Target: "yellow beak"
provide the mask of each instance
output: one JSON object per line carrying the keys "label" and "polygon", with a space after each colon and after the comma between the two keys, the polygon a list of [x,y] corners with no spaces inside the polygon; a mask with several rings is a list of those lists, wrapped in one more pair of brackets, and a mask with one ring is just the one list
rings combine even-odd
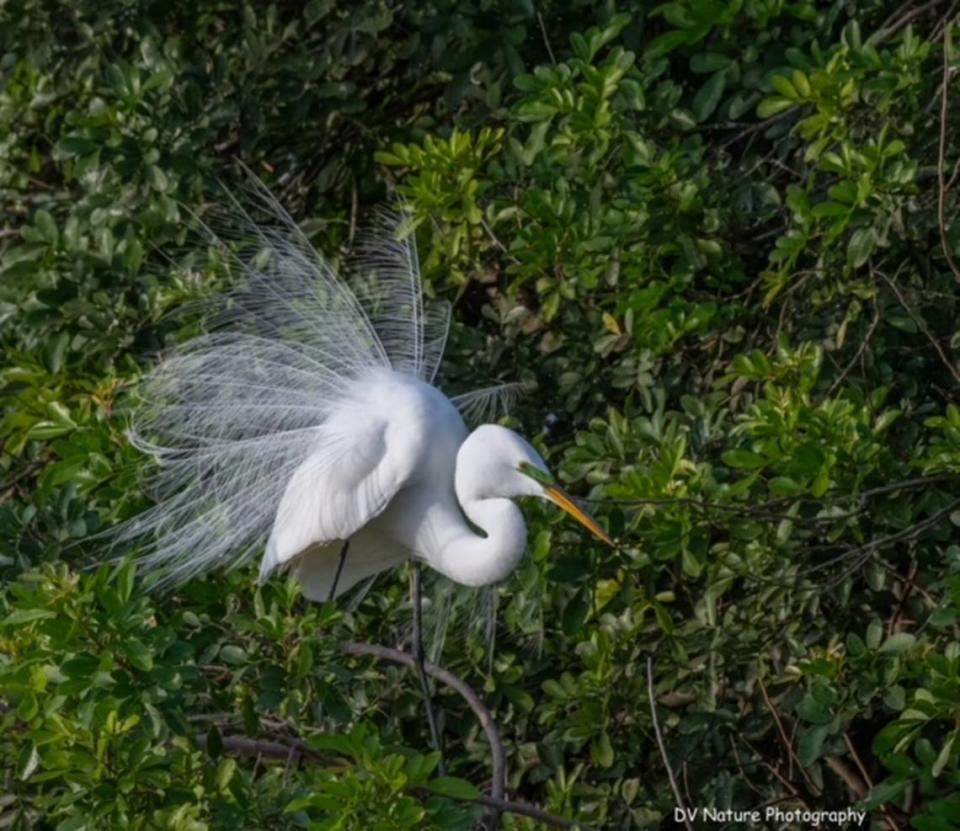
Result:
{"label": "yellow beak", "polygon": [[575,504],[570,496],[560,488],[554,485],[547,485],[544,491],[547,498],[574,518],[589,530],[598,538],[609,545],[615,547],[616,543],[606,534],[596,521]]}

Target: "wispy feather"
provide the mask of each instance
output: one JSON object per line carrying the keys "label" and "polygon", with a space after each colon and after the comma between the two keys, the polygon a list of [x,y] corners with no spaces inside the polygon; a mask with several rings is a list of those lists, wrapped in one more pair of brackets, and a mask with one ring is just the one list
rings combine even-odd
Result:
{"label": "wispy feather", "polygon": [[[409,215],[403,211],[382,211],[359,241],[348,281],[342,280],[265,188],[255,180],[248,195],[252,213],[267,215],[267,223],[257,222],[240,200],[230,195],[225,210],[202,223],[206,237],[219,249],[233,277],[234,289],[212,301],[209,331],[174,349],[149,373],[140,390],[142,401],[130,432],[131,442],[158,462],[144,486],[157,504],[110,532],[116,545],[137,544],[145,569],[160,571],[160,584],[173,585],[218,567],[234,567],[261,553],[288,481],[301,463],[316,450],[318,434],[332,408],[358,379],[385,368],[412,373],[429,383],[436,377],[449,329],[450,309],[444,303],[425,308],[415,243]],[[490,390],[459,397],[459,404],[468,414],[504,394]]]}

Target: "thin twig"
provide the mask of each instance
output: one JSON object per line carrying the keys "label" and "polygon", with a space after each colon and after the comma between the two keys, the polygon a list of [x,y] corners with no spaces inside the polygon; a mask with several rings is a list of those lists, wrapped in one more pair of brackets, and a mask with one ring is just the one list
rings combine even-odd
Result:
{"label": "thin twig", "polygon": [[[796,739],[796,735],[799,727],[799,722],[795,720],[791,732],[790,739],[791,747]],[[793,767],[794,757],[792,754],[788,761],[788,777],[792,779],[793,777]]]}
{"label": "thin twig", "polygon": [[[935,607],[939,606],[939,601],[934,597],[925,589],[921,586],[914,583],[912,587],[913,592],[919,594],[927,601],[930,606]],[[902,575],[893,566],[882,561],[878,561],[879,566],[885,570],[889,575],[898,580],[902,579]]]}
{"label": "thin twig", "polygon": [[442,737],[434,710],[434,701],[431,687],[423,666],[425,659],[422,632],[422,598],[421,561],[416,559],[411,575],[411,600],[413,608],[413,637],[412,650],[416,664],[418,677],[421,687],[433,749],[440,754],[438,769],[440,776],[447,776],[446,764],[443,755]]}
{"label": "thin twig", "polygon": [[813,796],[819,796],[820,792],[807,773],[796,754],[784,728],[782,721],[778,712],[770,699],[762,679],[758,676],[757,680],[765,703],[775,722],[783,743],[791,760],[796,761],[797,767],[804,779]]}
{"label": "thin twig", "polygon": [[[845,732],[843,736],[845,744],[860,773],[863,780],[869,790],[873,788],[874,784],[861,759],[847,733]],[[895,819],[891,816],[885,807],[881,806],[880,810],[888,827],[892,831],[899,831],[900,826]]]}
{"label": "thin twig", "polygon": [[856,798],[858,800],[862,800],[867,795],[867,789],[865,784],[850,768],[840,757],[827,755],[825,759],[827,765],[846,785]]}
{"label": "thin twig", "polygon": [[878,31],[869,38],[867,42],[874,47],[878,46],[898,32],[914,19],[929,10],[941,4],[944,0],[928,0],[930,1],[904,14],[900,19],[893,22],[891,20],[897,13],[896,11],[883,25]]}
{"label": "thin twig", "polygon": [[907,600],[911,595],[914,584],[913,582],[918,570],[918,562],[913,560],[908,571],[906,578],[895,609],[889,620],[887,628],[887,636],[889,637],[895,633],[902,612]]}
{"label": "thin twig", "polygon": [[795,114],[800,105],[795,105],[783,111],[760,122],[749,123],[746,127],[724,143],[720,145],[720,150],[725,150],[729,145],[738,144],[748,135],[761,131],[790,116]]}
{"label": "thin twig", "polygon": [[853,745],[846,731],[844,734],[844,741],[849,753],[857,766],[864,781],[870,789],[873,787],[873,783]]}
{"label": "thin twig", "polygon": [[543,40],[551,62],[555,65],[558,63],[553,52],[544,21],[541,13],[537,11],[537,18]]}
{"label": "thin twig", "polygon": [[858,568],[880,549],[888,547],[896,543],[910,541],[917,538],[925,531],[939,524],[942,519],[947,516],[960,505],[959,498],[923,520],[897,532],[845,551],[817,565],[797,572],[800,577],[823,569],[839,562],[855,559],[855,563],[843,576]]}
{"label": "thin twig", "polygon": [[856,363],[864,353],[870,342],[877,328],[880,321],[880,310],[875,298],[873,299],[874,310],[874,317],[856,353],[841,373],[831,385],[827,392],[827,397],[830,397],[833,393],[842,383],[851,371]]}
{"label": "thin twig", "polygon": [[737,737],[749,748],[760,761],[762,765],[780,781],[797,801],[807,810],[811,810],[811,806],[790,780],[783,776],[778,767],[776,767],[761,754],[758,749],[743,736]]}
{"label": "thin twig", "polygon": [[[486,220],[485,218],[481,217],[480,223],[493,243],[505,254],[509,255],[509,251],[502,241],[496,236],[492,228]],[[509,258],[515,262],[519,262],[513,257]]]}
{"label": "thin twig", "polygon": [[[297,760],[304,758],[314,761],[322,761],[323,755],[302,740],[291,740],[285,742],[257,739],[236,735],[222,736],[222,745],[224,750],[242,755],[251,755],[283,760]],[[195,736],[195,741],[201,748],[206,749],[208,745],[208,737],[204,734]]]}
{"label": "thin twig", "polygon": [[737,750],[736,744],[732,736],[728,736],[728,737],[735,760],[742,779],[748,787],[756,793],[762,796],[763,792],[752,783],[747,775]]}
{"label": "thin twig", "polygon": [[353,242],[356,234],[357,228],[358,200],[358,191],[355,177],[352,182],[351,201],[348,238],[348,248]]}
{"label": "thin twig", "polygon": [[948,231],[945,215],[946,190],[944,178],[946,137],[950,71],[950,57],[952,50],[950,32],[951,27],[949,23],[944,26],[943,39],[943,60],[939,140],[937,173],[938,177],[938,223],[942,247],[948,264],[956,281],[960,284],[960,270],[955,262],[948,237]]}
{"label": "thin twig", "polygon": [[663,739],[657,715],[653,675],[653,666],[652,657],[648,656],[646,662],[648,693],[653,724],[658,747],[667,772],[669,781],[676,800],[677,807],[681,809],[684,817],[684,823],[688,831],[693,831],[693,826],[687,814],[685,806],[672,769]]}
{"label": "thin twig", "polygon": [[[960,375],[938,341],[932,333],[923,318],[913,310],[906,300],[894,281],[884,273],[877,271],[891,288],[901,305],[910,317],[927,338],[936,351],[942,362],[957,383],[960,384]],[[948,253],[948,259],[960,282],[960,274],[956,270]],[[947,251],[946,242],[944,238],[944,250]]]}
{"label": "thin twig", "polygon": [[960,0],[954,0],[947,12],[938,22],[934,28],[929,39],[931,41],[939,39],[942,35],[942,28],[948,25],[955,14],[958,3]]}
{"label": "thin twig", "polygon": [[[581,503],[601,505],[605,504],[623,506],[654,506],[689,505],[705,509],[724,510],[754,516],[763,516],[755,512],[794,501],[832,504],[844,500],[863,500],[897,491],[927,486],[939,482],[957,481],[960,477],[958,473],[940,473],[897,481],[864,490],[851,494],[838,494],[834,496],[814,497],[779,497],[751,506],[702,499],[691,497],[672,497],[624,499],[608,498],[577,498]],[[841,516],[819,518],[823,521],[848,518],[846,514]],[[799,519],[786,515],[777,515],[777,518]]]}

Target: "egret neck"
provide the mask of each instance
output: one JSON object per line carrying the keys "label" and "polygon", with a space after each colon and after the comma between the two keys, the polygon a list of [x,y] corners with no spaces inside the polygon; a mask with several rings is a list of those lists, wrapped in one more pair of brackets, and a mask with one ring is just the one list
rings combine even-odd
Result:
{"label": "egret neck", "polygon": [[507,578],[519,564],[526,546],[526,525],[521,511],[509,498],[501,497],[478,498],[462,495],[458,489],[457,496],[464,514],[482,534],[465,527],[444,539],[431,564],[437,570],[460,583],[471,586],[481,586],[501,581]]}

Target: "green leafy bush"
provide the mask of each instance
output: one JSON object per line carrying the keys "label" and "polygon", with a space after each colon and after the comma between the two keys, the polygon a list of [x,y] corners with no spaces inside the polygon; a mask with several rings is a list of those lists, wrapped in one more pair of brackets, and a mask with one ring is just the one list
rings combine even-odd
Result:
{"label": "green leafy bush", "polygon": [[[439,660],[482,692],[503,730],[512,795],[595,827],[659,827],[676,804],[653,725],[646,667],[652,657],[656,708],[668,759],[689,805],[744,809],[775,802],[813,810],[863,805],[878,827],[960,828],[960,545],[960,430],[954,177],[957,94],[942,72],[956,63],[947,11],[936,4],[772,2],[630,4],[518,2],[276,5],[53,3],[19,0],[0,9],[0,183],[9,219],[0,239],[0,472],[0,828],[470,828],[483,813],[474,800],[489,779],[489,745],[465,704],[441,688],[450,777],[437,779],[416,683],[405,671],[344,657],[341,641],[404,642],[410,633],[404,574],[385,577],[354,608],[303,605],[293,584],[258,586],[248,571],[193,582],[175,595],[144,596],[130,566],[89,570],[105,553],[93,534],[144,507],[136,456],[123,436],[138,376],[157,351],[200,325],[177,311],[219,287],[213,269],[184,267],[190,213],[203,214],[240,159],[270,185],[325,253],[345,252],[364,209],[395,189],[414,207],[429,292],[455,301],[455,324],[442,376],[450,390],[500,379],[526,382],[511,418],[624,543],[615,551],[597,549],[550,511],[529,505],[530,551],[515,577],[489,595],[498,619],[492,636],[454,616]],[[506,814],[508,827],[534,827],[534,820]]]}

